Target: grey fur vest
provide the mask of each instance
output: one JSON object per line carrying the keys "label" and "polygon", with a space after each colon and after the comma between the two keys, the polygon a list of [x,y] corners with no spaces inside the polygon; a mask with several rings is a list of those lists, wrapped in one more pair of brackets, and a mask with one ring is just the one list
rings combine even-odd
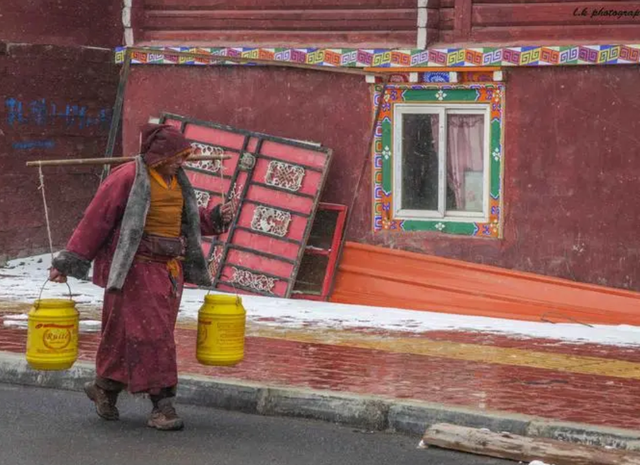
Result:
{"label": "grey fur vest", "polygon": [[[108,290],[121,290],[130,269],[144,233],[145,223],[151,200],[150,181],[146,167],[140,155],[135,158],[136,164],[136,175],[129,196],[121,225],[119,239],[113,257],[107,285]],[[201,246],[201,236],[199,211],[194,190],[183,169],[180,169],[177,175],[178,182],[182,189],[184,201],[182,220],[182,234],[186,240],[186,252],[183,264],[184,278],[186,282],[206,287],[211,285],[211,280]]]}

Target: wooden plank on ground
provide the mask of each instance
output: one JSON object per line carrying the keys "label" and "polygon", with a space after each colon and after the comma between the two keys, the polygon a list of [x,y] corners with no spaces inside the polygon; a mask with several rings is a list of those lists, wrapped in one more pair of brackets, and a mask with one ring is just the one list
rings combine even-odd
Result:
{"label": "wooden plank on ground", "polygon": [[539,460],[556,465],[640,465],[640,453],[623,450],[589,446],[543,438],[533,438],[520,436],[508,433],[496,433],[483,429],[478,429],[446,424],[435,424],[426,431],[422,441],[424,445],[456,450],[474,454],[521,461],[527,463],[534,460]]}

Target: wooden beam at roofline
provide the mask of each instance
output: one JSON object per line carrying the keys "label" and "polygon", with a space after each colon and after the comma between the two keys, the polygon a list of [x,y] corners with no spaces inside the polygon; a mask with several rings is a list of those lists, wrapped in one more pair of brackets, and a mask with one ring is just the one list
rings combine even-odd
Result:
{"label": "wooden beam at roofline", "polygon": [[137,53],[150,53],[196,58],[203,58],[216,61],[225,61],[239,63],[252,63],[269,66],[276,66],[309,70],[347,74],[358,75],[366,75],[383,76],[380,70],[376,68],[371,69],[351,68],[336,66],[317,65],[311,64],[287,62],[281,61],[242,57],[232,57],[216,55],[200,52],[183,52],[163,50],[158,50],[151,48],[129,47],[126,50],[132,54]]}

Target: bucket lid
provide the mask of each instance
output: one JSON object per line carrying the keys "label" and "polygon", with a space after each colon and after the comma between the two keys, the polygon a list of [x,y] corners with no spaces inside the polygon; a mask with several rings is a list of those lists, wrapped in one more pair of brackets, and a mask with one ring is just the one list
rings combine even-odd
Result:
{"label": "bucket lid", "polygon": [[42,299],[34,301],[34,306],[37,308],[58,308],[71,307],[75,307],[75,301],[68,299],[60,299],[52,298],[50,299]]}
{"label": "bucket lid", "polygon": [[211,304],[242,304],[242,300],[240,296],[236,295],[220,294],[206,294],[205,297],[205,302]]}

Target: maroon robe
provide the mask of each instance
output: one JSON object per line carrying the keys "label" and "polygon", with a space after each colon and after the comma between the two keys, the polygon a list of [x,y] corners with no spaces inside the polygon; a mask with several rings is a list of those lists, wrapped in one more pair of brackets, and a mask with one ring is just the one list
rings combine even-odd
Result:
{"label": "maroon robe", "polygon": [[[94,260],[93,283],[105,288],[102,322],[102,337],[96,360],[97,376],[126,384],[131,393],[146,392],[156,395],[161,389],[174,387],[177,383],[177,367],[174,331],[182,293],[184,276],[182,263],[176,287],[172,284],[166,263],[134,259],[128,271],[121,289],[109,289],[107,285],[121,230],[123,217],[130,199],[129,195],[136,180],[136,163],[127,163],[113,171],[100,187],[60,257],[54,262],[54,266],[65,274],[78,277],[77,263],[68,264],[75,261],[84,265]],[[201,235],[213,235],[222,233],[223,227],[218,206],[211,208],[198,208],[198,218],[189,221],[198,221]],[[194,196],[190,186],[182,186],[186,204],[188,195]],[[184,266],[190,266],[188,253]],[[187,179],[182,172],[182,179]]]}

